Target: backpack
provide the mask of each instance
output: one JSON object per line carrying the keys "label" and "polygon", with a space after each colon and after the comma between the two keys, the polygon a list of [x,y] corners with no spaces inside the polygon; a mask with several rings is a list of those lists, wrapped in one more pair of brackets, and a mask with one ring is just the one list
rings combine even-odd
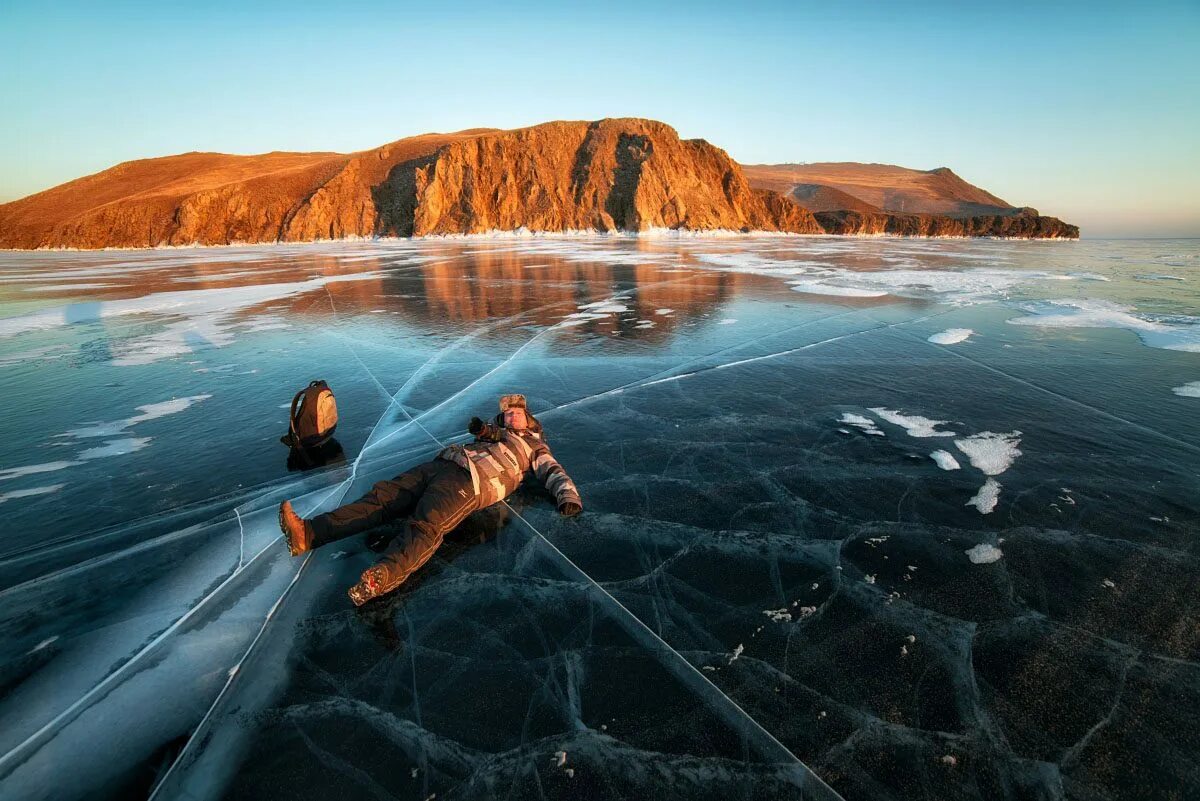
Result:
{"label": "backpack", "polygon": [[289,432],[281,438],[282,443],[299,450],[316,448],[324,444],[333,436],[338,420],[337,408],[334,394],[324,380],[314,380],[305,388],[295,394],[290,409]]}

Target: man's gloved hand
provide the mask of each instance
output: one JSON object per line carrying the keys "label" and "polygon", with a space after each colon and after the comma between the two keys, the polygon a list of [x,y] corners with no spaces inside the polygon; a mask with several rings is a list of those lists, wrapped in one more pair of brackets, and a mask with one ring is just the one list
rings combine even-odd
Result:
{"label": "man's gloved hand", "polygon": [[472,417],[468,425],[468,430],[470,434],[477,435],[482,431],[485,425],[484,421],[478,417]]}
{"label": "man's gloved hand", "polygon": [[561,515],[568,517],[575,516],[582,512],[582,506],[577,503],[568,501],[563,503],[558,506],[558,510]]}

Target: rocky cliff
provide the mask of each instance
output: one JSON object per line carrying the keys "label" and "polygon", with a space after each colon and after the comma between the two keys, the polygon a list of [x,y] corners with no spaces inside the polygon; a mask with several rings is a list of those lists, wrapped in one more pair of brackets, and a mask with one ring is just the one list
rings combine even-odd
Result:
{"label": "rocky cliff", "polygon": [[1068,236],[1073,228],[1051,218],[1025,217],[1014,223],[959,221],[951,223],[929,215],[875,214],[865,202],[850,216],[828,207],[840,205],[830,192],[820,192],[825,223],[787,193],[750,182],[745,171],[722,150],[702,140],[682,140],[669,125],[642,119],[608,119],[595,122],[554,122],[511,131],[481,129],[413,137],[360,153],[275,153],[253,156],[195,153],[126,163],[0,207],[0,248],[76,247],[86,248],[297,241],[354,237],[472,233],[523,228],[534,231],[683,229],[833,233],[908,233],[928,235]]}
{"label": "rocky cliff", "polygon": [[1038,215],[1037,209],[1023,208],[1009,214],[980,215],[971,217],[953,217],[941,215],[919,214],[866,213],[848,210],[817,212],[814,216],[827,233],[840,235],[883,235],[942,237],[994,237],[1052,239],[1075,239],[1079,237],[1079,228],[1055,218]]}

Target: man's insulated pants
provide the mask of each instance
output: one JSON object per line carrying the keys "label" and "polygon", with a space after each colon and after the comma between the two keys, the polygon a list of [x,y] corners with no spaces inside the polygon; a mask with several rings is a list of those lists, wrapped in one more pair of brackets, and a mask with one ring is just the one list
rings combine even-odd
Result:
{"label": "man's insulated pants", "polygon": [[384,593],[397,587],[430,558],[441,544],[444,537],[477,508],[479,499],[474,493],[470,474],[460,466],[444,459],[435,459],[415,467],[391,480],[380,481],[360,499],[310,520],[314,548],[406,517],[403,531],[389,545],[378,562],[386,571]]}

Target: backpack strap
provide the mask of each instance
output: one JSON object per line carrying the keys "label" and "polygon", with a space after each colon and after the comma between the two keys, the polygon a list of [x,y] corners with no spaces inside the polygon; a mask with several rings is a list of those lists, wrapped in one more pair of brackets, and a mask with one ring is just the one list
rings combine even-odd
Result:
{"label": "backpack strap", "polygon": [[296,393],[291,404],[289,418],[289,429],[291,437],[291,446],[300,450],[300,439],[297,428],[297,413],[299,404],[302,398],[307,392],[309,388],[305,388]]}

